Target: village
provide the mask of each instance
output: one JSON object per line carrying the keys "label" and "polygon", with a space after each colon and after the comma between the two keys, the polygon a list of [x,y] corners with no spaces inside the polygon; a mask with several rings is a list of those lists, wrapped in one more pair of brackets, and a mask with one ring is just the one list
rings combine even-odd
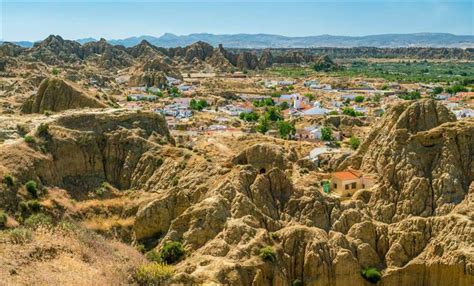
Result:
{"label": "village", "polygon": [[[178,138],[194,141],[215,136],[238,136],[257,133],[280,139],[305,142],[313,146],[307,156],[317,170],[326,155],[333,154],[347,156],[356,151],[372,124],[381,118],[389,106],[394,103],[430,97],[439,101],[455,114],[458,119],[474,117],[474,92],[458,91],[435,84],[402,84],[395,82],[384,83],[371,81],[356,80],[343,87],[330,85],[328,78],[271,78],[260,75],[249,76],[240,72],[229,74],[197,74],[179,79],[167,77],[167,84],[160,87],[125,87],[128,93],[123,101],[119,102],[120,106],[134,110],[151,110],[164,115],[172,134]],[[378,180],[371,174],[364,174],[357,170],[348,169],[338,172],[323,174],[324,180],[320,187],[321,192],[336,196],[342,199],[350,197],[358,190],[372,187]]]}

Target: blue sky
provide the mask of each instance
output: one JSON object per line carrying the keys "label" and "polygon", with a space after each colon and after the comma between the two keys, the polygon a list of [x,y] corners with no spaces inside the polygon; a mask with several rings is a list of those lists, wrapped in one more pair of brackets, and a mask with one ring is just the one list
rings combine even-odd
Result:
{"label": "blue sky", "polygon": [[341,0],[331,1],[245,1],[213,0],[204,2],[187,0],[175,1],[95,1],[81,0],[56,2],[40,0],[32,1],[2,0],[1,13],[0,39],[12,41],[27,40],[33,41],[42,39],[51,34],[58,34],[69,39],[75,39],[88,37],[112,39],[143,35],[159,36],[166,32],[182,35],[202,32],[220,34],[251,33],[266,33],[293,36],[301,36],[327,34],[353,36],[392,33],[438,32],[473,35],[474,27],[473,1],[440,1],[434,0],[412,1],[377,0],[367,1]]}

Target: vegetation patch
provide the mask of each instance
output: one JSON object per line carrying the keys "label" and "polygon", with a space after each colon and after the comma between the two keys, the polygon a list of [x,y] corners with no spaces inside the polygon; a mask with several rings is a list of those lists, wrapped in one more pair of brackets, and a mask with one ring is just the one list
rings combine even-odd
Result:
{"label": "vegetation patch", "polygon": [[365,269],[361,270],[361,274],[364,279],[373,284],[375,284],[381,279],[382,275],[379,270],[373,267],[368,267],[370,268],[363,268]]}
{"label": "vegetation patch", "polygon": [[35,181],[31,180],[25,184],[25,187],[28,192],[33,198],[37,198],[38,197],[38,193],[37,184]]}
{"label": "vegetation patch", "polygon": [[5,175],[2,181],[4,184],[10,187],[12,187],[14,184],[14,178],[10,175]]}
{"label": "vegetation patch", "polygon": [[53,220],[51,216],[41,213],[37,213],[39,214],[34,214],[28,217],[25,221],[25,225],[32,228],[36,228],[40,226],[42,226],[49,227],[53,225]]}
{"label": "vegetation patch", "polygon": [[166,242],[161,250],[159,254],[162,262],[169,264],[172,264],[177,262],[182,258],[184,257],[185,253],[184,247],[183,246],[181,242],[177,241],[172,241],[170,242]]}
{"label": "vegetation patch", "polygon": [[6,226],[7,222],[7,215],[4,211],[0,210],[0,228],[4,228]]}
{"label": "vegetation patch", "polygon": [[162,263],[154,262],[139,266],[135,273],[134,277],[139,285],[159,285],[167,280],[173,276],[173,270],[172,266]]}
{"label": "vegetation patch", "polygon": [[275,262],[276,260],[276,253],[274,249],[270,246],[266,246],[260,249],[259,255],[262,259],[266,261]]}

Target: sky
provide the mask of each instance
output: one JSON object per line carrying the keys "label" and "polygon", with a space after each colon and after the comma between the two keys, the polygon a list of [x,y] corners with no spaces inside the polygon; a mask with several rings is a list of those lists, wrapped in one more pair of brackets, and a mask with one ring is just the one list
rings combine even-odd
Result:
{"label": "sky", "polygon": [[126,0],[119,1],[103,0],[48,1],[1,0],[0,39],[11,41],[35,41],[43,39],[54,33],[68,39],[92,38],[120,39],[133,36],[147,35],[158,36],[167,33],[182,35],[193,33],[231,34],[242,33],[264,33],[291,36],[303,36],[327,34],[333,35],[356,36],[393,33],[441,32],[462,35],[474,35],[474,1],[404,0],[369,0],[363,1],[347,0],[319,1],[315,0],[299,1],[264,0],[250,1],[211,0],[206,2],[189,0],[171,1],[150,0],[146,1]]}

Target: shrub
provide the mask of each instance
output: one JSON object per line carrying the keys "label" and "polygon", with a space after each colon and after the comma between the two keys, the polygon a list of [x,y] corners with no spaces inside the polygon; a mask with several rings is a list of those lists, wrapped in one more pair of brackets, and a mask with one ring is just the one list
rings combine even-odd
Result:
{"label": "shrub", "polygon": [[1,210],[0,211],[0,228],[4,228],[6,226],[7,220],[7,216],[5,212]]}
{"label": "shrub", "polygon": [[11,243],[16,244],[21,244],[32,241],[32,234],[31,230],[24,228],[14,228],[16,229],[8,230],[7,234]]}
{"label": "shrub", "polygon": [[152,250],[148,252],[145,255],[145,256],[149,261],[154,262],[161,262],[161,258],[159,253],[154,250]]}
{"label": "shrub", "polygon": [[34,214],[28,217],[25,221],[25,225],[29,226],[27,227],[35,228],[41,226],[45,226],[47,227],[52,226],[53,222],[52,218],[48,215],[41,213],[37,213],[39,214]]}
{"label": "shrub", "polygon": [[27,191],[35,198],[39,197],[38,196],[38,191],[36,182],[32,180],[29,180],[25,185]]}
{"label": "shrub", "polygon": [[142,244],[138,244],[136,247],[137,251],[138,251],[143,254],[146,252],[146,249],[144,245]]}
{"label": "shrub", "polygon": [[2,182],[8,186],[10,186],[10,187],[14,185],[14,178],[10,175],[5,175],[2,181]]}
{"label": "shrub", "polygon": [[288,122],[283,120],[277,122],[277,127],[281,138],[288,138],[290,135],[294,135],[296,131],[294,124]]}
{"label": "shrub", "polygon": [[138,284],[143,285],[159,285],[163,282],[170,278],[173,274],[173,267],[162,263],[152,262],[154,263],[150,263],[142,265],[136,270],[134,277]]}
{"label": "shrub", "polygon": [[32,144],[36,142],[33,136],[27,135],[24,137],[24,141],[27,143],[31,143]]}
{"label": "shrub", "polygon": [[261,247],[259,255],[263,260],[272,262],[276,261],[276,254],[274,250],[271,246],[266,246],[262,248]]}
{"label": "shrub", "polygon": [[45,137],[49,135],[49,130],[48,132],[49,125],[44,123],[42,123],[37,127],[36,134],[36,135],[41,137]]}
{"label": "shrub", "polygon": [[60,72],[60,70],[56,68],[53,68],[52,71],[53,76],[54,75],[58,75]]}
{"label": "shrub", "polygon": [[370,267],[362,270],[361,269],[361,274],[364,279],[373,284],[375,284],[380,280],[382,275],[381,274],[378,269],[371,267]]}
{"label": "shrub", "polygon": [[275,232],[271,232],[270,234],[270,238],[275,241],[278,241],[279,239],[279,235]]}
{"label": "shrub", "polygon": [[359,95],[355,97],[354,100],[355,102],[360,103],[364,101],[364,97],[365,96]]}
{"label": "shrub", "polygon": [[324,127],[322,128],[321,129],[321,139],[324,141],[332,141],[333,139],[332,133],[332,129],[328,127]]}
{"label": "shrub", "polygon": [[160,252],[160,257],[161,261],[166,263],[168,264],[172,264],[177,262],[184,256],[185,252],[184,248],[181,242],[177,241],[173,241],[169,242],[166,242]]}
{"label": "shrub", "polygon": [[360,140],[356,137],[352,136],[349,141],[349,145],[350,144],[352,149],[355,150],[359,147],[360,143]]}
{"label": "shrub", "polygon": [[30,200],[26,202],[27,209],[33,212],[39,212],[41,209],[41,205],[38,200]]}
{"label": "shrub", "polygon": [[295,279],[294,281],[293,279],[292,286],[303,286],[303,282],[301,280],[297,279]]}

